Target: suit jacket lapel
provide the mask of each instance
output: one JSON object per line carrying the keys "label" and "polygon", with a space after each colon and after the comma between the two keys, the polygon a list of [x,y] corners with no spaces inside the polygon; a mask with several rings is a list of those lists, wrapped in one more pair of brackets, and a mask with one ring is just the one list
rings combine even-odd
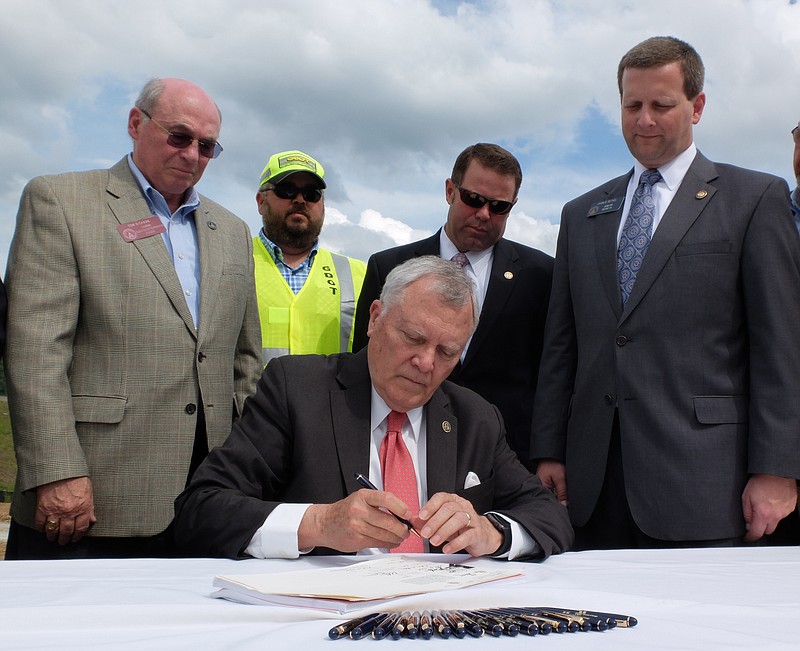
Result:
{"label": "suit jacket lapel", "polygon": [[496,321],[502,313],[516,281],[516,277],[520,267],[519,262],[519,256],[512,243],[504,239],[500,239],[495,245],[493,253],[493,260],[485,298],[477,328],[470,342],[462,365],[467,366],[474,357],[477,351],[488,336]]}
{"label": "suit jacket lapel", "polygon": [[419,241],[417,248],[414,251],[414,256],[418,257],[426,255],[432,255],[441,256],[439,242],[441,228],[435,234],[428,238]]}
{"label": "suit jacket lapel", "polygon": [[365,475],[369,474],[371,427],[371,386],[367,363],[367,352],[366,348],[349,357],[343,364],[336,378],[341,388],[330,391],[330,397],[332,424],[338,459],[343,481],[349,493],[360,488],[355,479],[355,473],[361,473]]}
{"label": "suit jacket lapel", "polygon": [[427,493],[428,499],[437,492],[453,492],[456,488],[456,480],[458,449],[457,443],[458,425],[457,420],[449,408],[449,401],[440,387],[434,394],[426,406],[426,433]]}
{"label": "suit jacket lapel", "polygon": [[[161,285],[174,307],[186,324],[190,332],[196,336],[193,320],[183,295],[179,279],[161,236],[157,235],[137,240],[132,242]],[[127,159],[123,157],[110,171],[107,189],[109,195],[109,207],[112,213],[120,224],[150,216],[151,212],[145,199],[128,166]]]}
{"label": "suit jacket lapel", "polygon": [[664,214],[653,237],[622,316],[623,320],[636,307],[658,276],[672,255],[675,249],[709,202],[717,190],[707,183],[717,177],[716,169],[712,162],[698,152],[668,208]]}
{"label": "suit jacket lapel", "polygon": [[209,328],[216,327],[213,318],[215,308],[219,303],[218,293],[223,264],[223,259],[219,252],[223,249],[214,242],[218,237],[218,226],[210,217],[208,210],[202,204],[195,210],[194,217],[198,240],[201,277],[198,334],[200,341],[204,338]]}
{"label": "suit jacket lapel", "polygon": [[623,198],[620,207],[615,211],[586,217],[592,221],[596,258],[601,280],[605,289],[607,300],[618,319],[622,312],[621,296],[617,268],[617,236],[624,205],[624,199],[632,171],[627,174],[610,182],[604,191],[607,199]]}

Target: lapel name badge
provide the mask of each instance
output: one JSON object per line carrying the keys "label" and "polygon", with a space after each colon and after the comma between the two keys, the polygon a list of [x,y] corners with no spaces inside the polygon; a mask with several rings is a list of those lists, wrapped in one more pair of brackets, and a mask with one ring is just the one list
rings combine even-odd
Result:
{"label": "lapel name badge", "polygon": [[160,234],[166,232],[166,228],[158,217],[154,215],[147,218],[140,219],[136,221],[120,224],[116,228],[126,242],[130,242]]}
{"label": "lapel name badge", "polygon": [[624,201],[624,196],[620,197],[617,197],[593,204],[589,209],[587,213],[587,217],[593,217],[600,214],[603,214],[617,211],[622,205]]}

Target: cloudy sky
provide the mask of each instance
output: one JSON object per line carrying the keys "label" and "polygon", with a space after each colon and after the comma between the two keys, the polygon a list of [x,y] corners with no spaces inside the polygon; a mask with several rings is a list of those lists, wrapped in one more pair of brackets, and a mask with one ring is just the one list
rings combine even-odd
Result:
{"label": "cloudy sky", "polygon": [[254,196],[260,173],[270,153],[298,147],[324,164],[329,185],[323,246],[366,260],[372,252],[435,232],[445,217],[444,184],[456,156],[466,146],[480,141],[499,142],[520,158],[525,176],[518,203],[509,219],[506,236],[554,253],[561,205],[571,198],[628,169],[632,163],[619,133],[616,65],[627,48],[652,35],[675,35],[694,45],[705,61],[708,104],[694,137],[709,158],[772,172],[793,182],[790,131],[800,117],[800,9],[795,0],[674,0],[656,4],[629,0],[291,0],[0,0],[4,26],[0,43],[0,269],[4,269],[21,189],[36,175],[111,166],[131,149],[126,132],[127,114],[142,84],[152,76],[181,76],[197,82],[215,98],[223,113],[222,156],[209,165],[198,189],[243,217],[254,232],[260,227]]}

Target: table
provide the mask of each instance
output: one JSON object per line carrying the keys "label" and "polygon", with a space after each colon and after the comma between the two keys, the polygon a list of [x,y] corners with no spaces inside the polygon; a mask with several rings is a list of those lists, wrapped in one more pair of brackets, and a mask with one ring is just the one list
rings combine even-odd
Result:
{"label": "table", "polygon": [[[0,562],[0,648],[11,651],[27,649],[199,650],[224,649],[271,651],[288,648],[345,651],[357,644],[363,649],[420,648],[505,649],[537,648],[545,651],[623,649],[753,649],[759,651],[800,648],[800,546],[717,549],[595,551],[557,555],[541,564],[513,563],[525,576],[451,592],[399,599],[396,608],[471,608],[520,605],[594,609],[636,616],[640,623],[636,628],[548,636],[415,640],[328,640],[327,630],[353,615],[343,616],[282,607],[251,606],[210,598],[214,575],[291,571],[354,562],[364,557],[311,557],[295,560],[152,559]],[[477,559],[469,563],[491,565],[500,561]],[[466,556],[446,557],[463,562]]]}

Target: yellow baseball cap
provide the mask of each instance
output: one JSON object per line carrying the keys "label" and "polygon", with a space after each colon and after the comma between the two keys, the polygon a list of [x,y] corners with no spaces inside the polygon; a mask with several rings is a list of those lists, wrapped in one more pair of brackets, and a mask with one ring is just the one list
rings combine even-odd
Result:
{"label": "yellow baseball cap", "polygon": [[306,172],[316,176],[322,189],[327,188],[324,178],[324,169],[320,163],[310,156],[298,150],[293,150],[272,154],[261,174],[259,189],[268,183],[276,184],[297,172]]}

